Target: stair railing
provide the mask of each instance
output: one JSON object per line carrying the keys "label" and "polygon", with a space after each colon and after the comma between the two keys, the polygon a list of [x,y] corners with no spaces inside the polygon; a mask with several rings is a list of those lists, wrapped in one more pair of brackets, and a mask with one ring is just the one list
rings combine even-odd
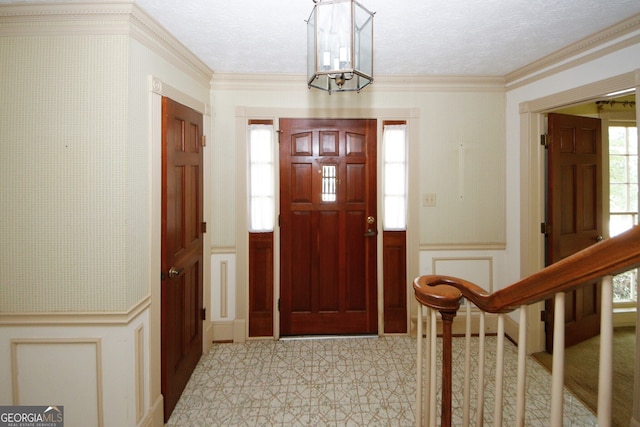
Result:
{"label": "stair railing", "polygon": [[[554,297],[554,339],[553,372],[549,426],[562,426],[563,411],[564,365],[564,293],[591,281],[601,279],[602,294],[599,385],[598,400],[598,425],[603,427],[611,424],[613,322],[613,303],[612,276],[640,266],[640,227],[636,226],[627,232],[593,245],[505,288],[489,293],[472,282],[449,276],[427,275],[416,278],[414,284],[415,297],[419,303],[417,325],[417,359],[416,426],[435,426],[437,409],[436,382],[436,349],[437,323],[436,312],[440,313],[442,321],[442,348],[441,427],[452,426],[452,380],[453,374],[452,325],[462,301],[466,300],[467,319],[465,341],[462,426],[470,426],[470,371],[471,303],[480,310],[478,375],[476,392],[475,425],[481,426],[485,424],[484,399],[484,331],[485,313],[497,313],[496,376],[495,380],[493,422],[494,426],[501,426],[503,406],[504,315],[520,308],[518,342],[516,426],[524,426],[525,417],[526,371],[525,367],[527,356],[526,346],[527,306]],[[423,354],[423,322],[426,323],[427,351]],[[423,320],[423,306],[427,308],[427,317]]]}

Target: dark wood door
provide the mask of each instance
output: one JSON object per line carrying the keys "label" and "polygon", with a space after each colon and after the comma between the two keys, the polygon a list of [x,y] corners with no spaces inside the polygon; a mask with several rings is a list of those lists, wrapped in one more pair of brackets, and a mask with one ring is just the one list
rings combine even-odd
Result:
{"label": "dark wood door", "polygon": [[[597,242],[602,236],[602,164],[601,123],[599,119],[556,114],[548,114],[548,129],[550,141],[548,152],[548,178],[547,211],[550,230],[547,236],[547,265],[552,264]],[[600,287],[597,281],[566,293],[565,298],[565,345],[568,347],[600,333]],[[546,343],[547,351],[551,352],[553,345],[553,300],[548,300],[547,304]]]}
{"label": "dark wood door", "polygon": [[168,420],[202,353],[202,337],[203,329],[201,316],[203,304],[203,236],[202,232],[203,156],[200,144],[203,120],[201,114],[167,98],[163,98],[162,143],[162,234],[161,339],[161,388],[164,399],[164,419]]}
{"label": "dark wood door", "polygon": [[376,333],[377,329],[376,240],[377,229],[376,206],[376,120],[333,120],[281,119],[280,124],[280,216],[281,238],[280,329],[282,335]]}

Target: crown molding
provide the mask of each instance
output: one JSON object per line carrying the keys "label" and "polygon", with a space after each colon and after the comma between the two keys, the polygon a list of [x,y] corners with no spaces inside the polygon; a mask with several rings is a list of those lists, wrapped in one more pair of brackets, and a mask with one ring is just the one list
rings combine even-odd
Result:
{"label": "crown molding", "polygon": [[[628,42],[618,40],[640,30],[640,13],[556,51],[510,73],[505,76],[506,85],[512,88],[524,85],[543,77],[539,74],[546,70],[545,74],[558,72],[564,63],[564,68],[569,67],[566,62],[584,55],[597,48],[603,48],[599,53],[592,52],[588,59],[591,60],[609,53],[613,50],[617,50],[638,42],[637,37],[630,37]],[[607,49],[604,48],[609,44],[615,44]],[[577,64],[572,62],[571,66]]]}
{"label": "crown molding", "polygon": [[27,3],[7,5],[0,5],[0,37],[15,36],[70,35],[128,35],[150,49],[172,64],[188,74],[205,86],[209,85],[213,71],[143,10],[131,1],[114,2],[56,3]]}
{"label": "crown molding", "polygon": [[475,76],[453,75],[382,75],[377,77],[371,87],[378,91],[418,91],[431,92],[444,91],[449,92],[453,91],[468,92],[478,91],[482,92],[487,91],[503,91],[505,86],[505,81],[504,77],[496,76]]}
{"label": "crown molding", "polygon": [[[503,91],[505,86],[504,77],[488,76],[453,76],[449,75],[437,76],[405,75],[383,75],[375,77],[373,83],[362,90],[361,93],[372,92],[405,91],[415,92],[458,91]],[[292,91],[311,90],[318,93],[325,93],[312,89],[307,89],[306,76],[297,74],[286,75],[278,74],[252,74],[230,73],[215,73],[211,80],[211,90],[258,91]],[[340,92],[335,94],[340,97]]]}

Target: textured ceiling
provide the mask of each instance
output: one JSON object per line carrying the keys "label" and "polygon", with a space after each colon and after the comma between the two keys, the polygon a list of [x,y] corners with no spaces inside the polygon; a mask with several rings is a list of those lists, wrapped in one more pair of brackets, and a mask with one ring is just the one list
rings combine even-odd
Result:
{"label": "textured ceiling", "polygon": [[[408,74],[413,75],[479,75],[504,76],[553,52],[640,12],[640,0],[359,0],[363,6],[375,13],[374,24],[374,73],[378,75]],[[137,4],[149,14],[216,72],[231,73],[306,74],[306,23],[314,3],[308,0],[134,0]],[[7,0],[0,0],[0,3],[13,3]]]}
{"label": "textured ceiling", "polygon": [[[503,76],[542,57],[640,12],[640,0],[359,0],[360,4],[374,13],[374,73],[381,75],[400,74],[491,75]],[[136,0],[137,4],[147,11],[216,72],[306,74],[306,23],[314,3],[310,0],[191,0],[179,3],[174,0]]]}

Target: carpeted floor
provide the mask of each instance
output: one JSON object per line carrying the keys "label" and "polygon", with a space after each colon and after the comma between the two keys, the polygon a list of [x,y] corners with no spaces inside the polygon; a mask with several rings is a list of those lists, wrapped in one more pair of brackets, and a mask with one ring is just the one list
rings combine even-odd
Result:
{"label": "carpeted floor", "polygon": [[[614,335],[613,364],[614,375],[613,382],[613,404],[612,411],[613,417],[612,426],[628,427],[632,413],[634,376],[635,340],[635,327],[615,328]],[[599,363],[599,336],[576,345],[565,350],[565,386],[572,392],[588,407],[595,413],[597,408],[598,369]],[[532,356],[551,372],[552,357],[549,353],[541,352]]]}

